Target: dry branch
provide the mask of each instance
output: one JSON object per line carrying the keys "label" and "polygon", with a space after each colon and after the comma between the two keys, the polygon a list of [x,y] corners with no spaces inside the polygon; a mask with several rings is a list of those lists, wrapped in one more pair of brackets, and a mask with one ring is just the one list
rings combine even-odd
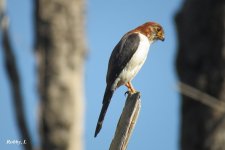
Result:
{"label": "dry branch", "polygon": [[15,110],[16,120],[16,121],[22,140],[26,140],[27,144],[23,144],[25,150],[30,150],[34,149],[32,147],[31,138],[26,122],[23,102],[23,98],[22,94],[21,87],[20,79],[18,71],[14,54],[8,29],[8,18],[5,14],[4,9],[4,0],[0,0],[0,28],[2,37],[3,53],[5,55],[4,60],[5,58],[5,66],[8,77],[13,95],[13,104]]}
{"label": "dry branch", "polygon": [[219,100],[216,98],[195,88],[188,85],[184,83],[180,82],[178,82],[180,94],[181,92],[184,95],[189,97],[202,103],[203,104],[204,104],[213,109],[224,112],[225,110],[225,103],[223,101]]}
{"label": "dry branch", "polygon": [[134,94],[129,94],[126,101],[125,106],[123,109],[123,111],[120,117],[114,137],[110,146],[110,150],[126,150],[129,140],[132,134],[132,132],[135,126],[136,122],[137,121],[141,106],[140,94],[139,92]]}

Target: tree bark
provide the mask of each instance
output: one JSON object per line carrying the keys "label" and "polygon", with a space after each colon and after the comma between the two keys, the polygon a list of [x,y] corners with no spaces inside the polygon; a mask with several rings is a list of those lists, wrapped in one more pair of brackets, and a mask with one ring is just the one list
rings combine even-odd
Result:
{"label": "tree bark", "polygon": [[[225,0],[185,0],[181,9],[177,14],[175,19],[178,33],[178,50],[176,62],[177,72],[181,81],[206,93],[216,98],[221,101],[225,102],[225,27]],[[225,113],[216,109],[213,109],[196,101],[192,101],[192,98],[182,95],[181,126],[181,142],[180,148],[183,150],[225,150]]]}
{"label": "tree bark", "polygon": [[84,97],[84,63],[86,52],[84,33],[84,21],[85,11],[84,13],[85,4],[85,0],[72,0],[56,1],[36,0],[35,3],[36,10],[35,11],[36,46],[36,50],[38,63],[39,79],[39,90],[41,102],[41,110],[40,127],[42,150],[82,150],[83,148]]}

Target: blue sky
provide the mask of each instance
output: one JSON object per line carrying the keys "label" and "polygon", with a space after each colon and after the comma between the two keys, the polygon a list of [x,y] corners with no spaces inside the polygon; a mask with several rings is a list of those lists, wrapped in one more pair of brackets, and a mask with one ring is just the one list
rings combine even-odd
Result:
{"label": "blue sky", "polygon": [[[124,0],[106,1],[88,0],[87,5],[86,34],[89,53],[88,54],[86,63],[85,88],[86,97],[85,102],[86,106],[85,131],[84,137],[86,150],[103,150],[108,149],[113,136],[121,112],[126,98],[124,97],[125,87],[119,88],[115,93],[109,108],[101,131],[97,138],[93,138],[96,123],[101,107],[101,103],[105,88],[105,79],[108,60],[112,50],[124,33],[148,21],[158,22],[164,27],[166,40],[163,42],[156,42],[151,46],[149,56],[142,69],[133,81],[135,88],[141,92],[142,107],[138,121],[128,146],[129,150],[145,149],[162,150],[177,150],[179,139],[179,96],[175,89],[176,83],[176,77],[174,65],[174,61],[176,52],[176,36],[174,20],[174,15],[181,4],[181,0],[173,0],[169,1],[161,0],[144,0],[134,1]],[[22,82],[23,94],[25,99],[26,115],[31,133],[36,145],[38,144],[38,134],[37,130],[38,112],[38,99],[36,87],[36,83],[35,56],[33,52],[33,10],[32,1],[26,0],[19,1],[17,0],[8,0],[7,3],[8,14],[10,18],[10,30]],[[0,127],[1,136],[0,137],[0,148],[6,150],[21,150],[21,147],[16,145],[5,145],[6,139],[19,139],[13,113],[11,96],[7,78],[3,64],[3,60],[2,47],[0,47],[0,120],[2,123]]]}

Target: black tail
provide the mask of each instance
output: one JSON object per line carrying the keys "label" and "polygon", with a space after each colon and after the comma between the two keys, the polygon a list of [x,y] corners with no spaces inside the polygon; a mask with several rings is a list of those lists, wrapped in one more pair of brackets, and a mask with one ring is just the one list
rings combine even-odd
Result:
{"label": "black tail", "polygon": [[109,105],[114,91],[113,91],[110,89],[112,88],[107,85],[104,96],[102,104],[103,104],[102,107],[98,120],[96,128],[94,137],[96,137],[100,131],[102,127],[103,122],[107,109]]}

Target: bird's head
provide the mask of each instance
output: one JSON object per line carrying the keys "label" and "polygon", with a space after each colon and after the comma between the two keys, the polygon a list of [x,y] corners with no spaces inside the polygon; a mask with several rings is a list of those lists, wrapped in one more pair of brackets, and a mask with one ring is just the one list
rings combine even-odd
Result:
{"label": "bird's head", "polygon": [[143,34],[148,37],[149,41],[154,41],[159,40],[164,41],[165,37],[164,39],[164,31],[162,27],[158,23],[152,22],[148,22],[140,26],[133,30],[131,31],[134,32],[138,32]]}

